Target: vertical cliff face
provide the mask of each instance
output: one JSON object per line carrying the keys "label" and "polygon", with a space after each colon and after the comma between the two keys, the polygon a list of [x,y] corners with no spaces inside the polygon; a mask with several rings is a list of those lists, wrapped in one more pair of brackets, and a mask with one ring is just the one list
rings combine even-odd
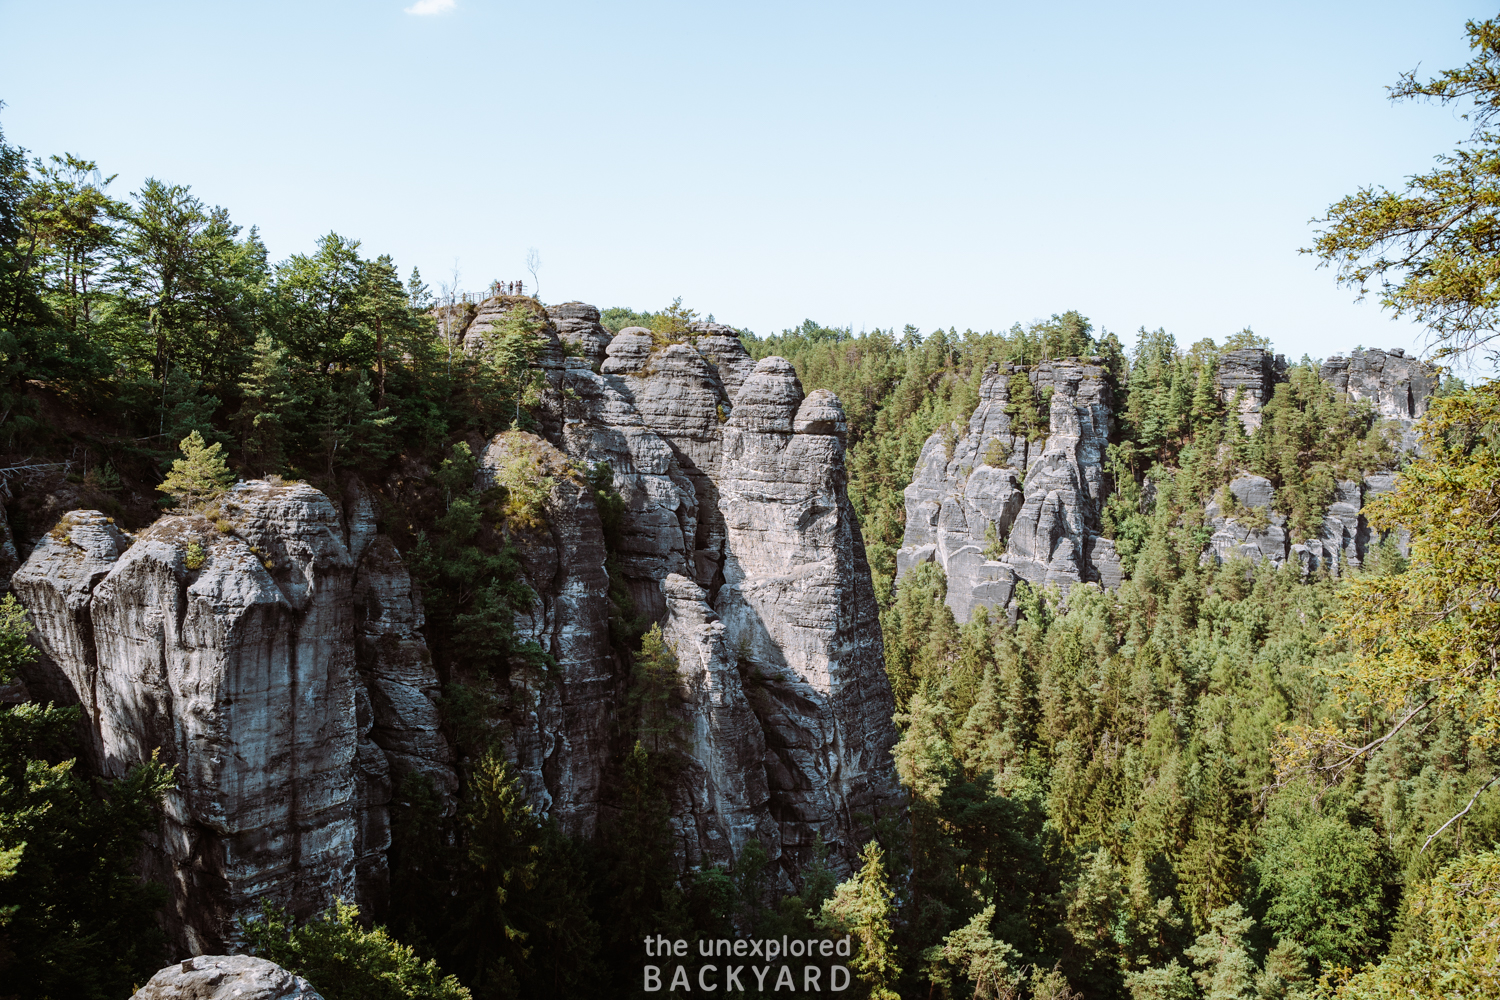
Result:
{"label": "vertical cliff face", "polygon": [[685,724],[686,766],[674,791],[673,825],[683,859],[691,865],[731,864],[752,837],[769,846],[775,854],[782,834],[769,808],[766,760],[766,734],[753,706],[725,625],[708,605],[706,592],[691,580],[673,573],[662,582],[668,610],[662,635],[677,657]]}
{"label": "vertical cliff face", "polygon": [[792,866],[819,833],[848,857],[865,831],[856,817],[900,807],[889,751],[896,741],[873,590],[858,527],[846,495],[843,408],[829,392],[804,396],[790,364],[778,357],[752,364],[737,338],[705,325],[690,344],[655,345],[648,331],[627,327],[612,340],[598,375],[578,364],[568,370],[563,446],[576,467],[608,462],[626,505],[618,558],[638,611],[659,622],[677,651],[686,723],[694,736],[674,818],[684,861],[729,860],[752,834]]}
{"label": "vertical cliff face", "polygon": [[960,620],[967,620],[978,606],[1005,608],[1018,580],[1065,588],[1084,581],[1117,586],[1121,571],[1111,543],[1100,536],[1100,517],[1109,485],[1102,466],[1112,409],[1105,369],[1076,359],[1043,362],[1025,373],[1034,394],[1049,399],[1047,434],[1033,440],[1012,427],[1011,379],[1022,370],[1013,366],[992,366],[982,377],[979,403],[965,428],[942,429],[926,441],[912,482],[906,489],[908,518],[903,544],[898,554],[898,577],[919,563],[935,559],[948,578],[948,604]]}
{"label": "vertical cliff face", "polygon": [[1261,410],[1272,397],[1275,385],[1284,379],[1288,367],[1284,357],[1259,348],[1247,348],[1227,351],[1222,355],[1216,375],[1216,384],[1220,401],[1237,407],[1241,425],[1247,435],[1255,432],[1261,425]]}
{"label": "vertical cliff face", "polygon": [[[152,872],[173,890],[166,921],[179,947],[196,953],[236,944],[234,919],[269,898],[306,915],[338,895],[378,907],[386,879],[391,763],[371,736],[379,734],[409,758],[454,784],[431,706],[393,708],[401,683],[429,692],[436,684],[410,620],[410,584],[385,538],[368,540],[358,574],[341,516],[324,495],[308,486],[244,482],[220,500],[216,522],[199,515],[168,515],[131,540],[95,512],[75,512],[40,545],[17,576],[17,592],[34,614],[40,646],[83,700],[103,773],[117,777],[155,752],[178,772],[152,856]],[[381,609],[356,629],[356,589],[367,612],[384,598]],[[379,679],[367,689],[356,666],[362,660]],[[375,649],[357,653],[356,631]]]}
{"label": "vertical cliff face", "polygon": [[159,749],[165,761],[178,767],[178,788],[169,795],[161,848],[173,884],[177,931],[197,950],[224,944],[227,920],[255,898],[271,897],[305,913],[333,894],[355,895],[357,730],[351,604],[354,565],[339,535],[337,514],[324,496],[311,488],[245,484],[224,498],[223,513],[237,528],[231,537],[200,517],[166,517],[141,534],[94,590],[91,609],[100,665],[100,732],[108,773],[117,774]]}
{"label": "vertical cliff face", "polygon": [[28,609],[42,655],[37,663],[22,668],[31,696],[61,704],[79,704],[82,715],[85,758],[96,771],[105,758],[100,739],[100,694],[98,686],[98,661],[90,603],[94,588],[105,578],[129,544],[129,538],[100,511],[84,510],[68,513],[36,546],[31,557],[12,578],[10,587]]}
{"label": "vertical cliff face", "polygon": [[862,539],[846,491],[844,412],[836,397],[822,390],[805,398],[790,362],[774,356],[760,361],[740,390],[725,430],[719,481],[726,531],[724,582],[714,603],[746,675],[763,695],[758,712],[767,735],[770,811],[781,827],[783,851],[805,851],[817,831],[847,852],[860,834],[855,813],[876,814],[898,800],[889,752],[895,741],[892,697],[885,676],[877,608]]}
{"label": "vertical cliff face", "polygon": [[530,611],[516,617],[516,639],[534,642],[558,664],[554,679],[532,670],[512,672],[513,701],[522,707],[513,732],[513,754],[531,803],[543,815],[553,816],[568,833],[589,837],[595,831],[613,748],[613,724],[622,689],[609,639],[607,574],[602,524],[592,498],[565,454],[544,439],[519,431],[498,435],[482,453],[479,473],[483,486],[493,482],[498,471],[521,459],[551,480],[543,523],[511,532],[534,598]]}
{"label": "vertical cliff face", "polygon": [[1352,352],[1349,357],[1333,356],[1320,367],[1320,377],[1352,401],[1368,401],[1381,418],[1400,422],[1403,448],[1410,451],[1417,448],[1415,424],[1426,412],[1429,399],[1437,387],[1438,375],[1420,359],[1406,357],[1403,349],[1380,350],[1372,349]]}

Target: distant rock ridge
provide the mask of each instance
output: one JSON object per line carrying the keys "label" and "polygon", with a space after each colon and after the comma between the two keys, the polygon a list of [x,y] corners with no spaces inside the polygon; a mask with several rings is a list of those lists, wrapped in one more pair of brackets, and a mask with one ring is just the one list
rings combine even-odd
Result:
{"label": "distant rock ridge", "polygon": [[[897,562],[898,579],[922,562],[935,561],[947,575],[947,603],[959,621],[968,621],[977,607],[1010,610],[1017,581],[1066,590],[1083,582],[1116,588],[1123,575],[1112,541],[1101,536],[1100,514],[1111,488],[1102,460],[1114,412],[1105,370],[1087,359],[1069,358],[1025,367],[992,365],[983,373],[978,403],[967,423],[939,429],[924,444],[906,495],[907,523]],[[1245,473],[1227,487],[1248,514],[1237,517],[1222,511],[1216,498],[1208,503],[1204,520],[1214,530],[1203,558],[1220,561],[1236,557],[1279,564],[1294,560],[1304,571],[1338,572],[1361,565],[1370,547],[1379,541],[1360,512],[1366,499],[1393,487],[1394,474],[1377,470],[1358,482],[1341,482],[1314,538],[1292,539],[1282,516],[1270,511],[1275,491],[1269,480]],[[1415,448],[1415,426],[1438,382],[1432,367],[1397,350],[1361,350],[1323,362],[1319,376],[1352,401],[1369,401],[1378,417],[1400,422],[1403,449]],[[1290,368],[1284,357],[1259,348],[1224,351],[1215,379],[1220,400],[1236,408],[1243,428],[1253,435],[1261,426],[1261,412]],[[1012,426],[1011,384],[1022,373],[1038,398],[1052,391],[1047,435],[1032,440]]]}
{"label": "distant rock ridge", "polygon": [[[1101,536],[1100,516],[1110,485],[1102,464],[1113,408],[1105,368],[1086,359],[1068,358],[1032,366],[992,365],[982,375],[979,403],[966,426],[938,430],[924,444],[912,482],[906,489],[907,526],[897,558],[898,578],[923,561],[937,561],[948,578],[947,602],[959,619],[967,621],[977,606],[1004,609],[1011,601],[1017,581],[1066,587],[1085,581],[1117,586],[1121,570],[1111,542]],[[1011,381],[1022,373],[1038,398],[1050,391],[1049,430],[1037,440],[1016,432],[1011,414]]]}

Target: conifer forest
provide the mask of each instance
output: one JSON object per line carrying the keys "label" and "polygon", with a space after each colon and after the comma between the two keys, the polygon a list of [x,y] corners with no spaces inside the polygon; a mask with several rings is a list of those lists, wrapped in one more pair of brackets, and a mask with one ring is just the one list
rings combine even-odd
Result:
{"label": "conifer forest", "polygon": [[[1500,386],[1473,366],[1496,355],[1500,20],[1470,23],[1468,65],[1398,81],[1392,96],[1465,109],[1472,136],[1402,188],[1364,188],[1325,208],[1307,262],[1431,331],[1424,357],[1351,343],[1339,357],[1311,358],[1270,331],[1106,331],[1072,309],[990,330],[799,327],[758,334],[707,314],[711,303],[551,304],[505,285],[467,295],[333,231],[303,252],[273,261],[256,227],[173,180],[123,190],[88,151],[28,151],[0,136],[0,569],[0,999],[121,1000],[198,955],[258,955],[331,1000],[747,995],[790,996],[1004,1000],[1249,1000],[1500,997]],[[733,942],[752,942],[765,958],[724,958]]]}

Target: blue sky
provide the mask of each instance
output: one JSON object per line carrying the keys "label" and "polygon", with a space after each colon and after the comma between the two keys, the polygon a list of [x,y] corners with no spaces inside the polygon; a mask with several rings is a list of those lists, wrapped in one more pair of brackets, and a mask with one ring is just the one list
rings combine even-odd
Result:
{"label": "blue sky", "polygon": [[998,329],[1074,307],[1131,343],[1136,328],[1164,326],[1184,344],[1251,326],[1293,357],[1365,346],[1420,347],[1420,330],[1361,303],[1298,250],[1312,240],[1308,220],[1363,183],[1398,184],[1468,132],[1452,109],[1387,102],[1384,87],[1414,65],[1432,73],[1467,60],[1462,22],[1494,13],[1474,3],[859,3],[507,3],[496,0],[262,0],[254,4],[0,0],[0,120],[10,141],[41,154],[70,152],[97,160],[124,194],[150,175],[184,184],[261,231],[275,258],[307,250],[331,228],[437,283],[457,263],[465,289],[522,277],[528,248],[539,250],[542,298],[656,309],[680,295],[686,305],[764,335],[810,318],[835,326]]}

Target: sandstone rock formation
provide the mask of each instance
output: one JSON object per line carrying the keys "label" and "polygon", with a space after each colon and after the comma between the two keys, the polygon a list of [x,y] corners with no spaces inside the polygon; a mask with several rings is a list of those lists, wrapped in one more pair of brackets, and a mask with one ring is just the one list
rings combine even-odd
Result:
{"label": "sandstone rock formation", "polygon": [[555,326],[557,335],[562,342],[575,348],[589,364],[592,369],[597,371],[605,356],[605,351],[611,339],[607,330],[601,325],[599,310],[594,306],[579,302],[568,302],[546,307],[547,314]]}
{"label": "sandstone rock formation", "polygon": [[[1287,518],[1271,509],[1276,491],[1268,479],[1248,474],[1237,477],[1227,487],[1240,514],[1224,512],[1217,497],[1208,503],[1204,521],[1215,530],[1202,558],[1221,563],[1237,557],[1255,563],[1266,561],[1278,566],[1292,559],[1304,574],[1320,570],[1336,576],[1348,569],[1362,566],[1372,546],[1380,542],[1361,512],[1366,501],[1393,487],[1397,476],[1393,473],[1375,473],[1359,481],[1337,481],[1334,497],[1320,524],[1318,535],[1294,542],[1286,528]],[[1406,555],[1407,533],[1398,532],[1397,543],[1400,553]]]}
{"label": "sandstone rock formation", "polygon": [[1276,492],[1270,480],[1260,476],[1246,474],[1237,477],[1225,488],[1236,509],[1246,512],[1237,517],[1223,510],[1218,496],[1208,502],[1205,512],[1205,522],[1214,530],[1204,557],[1224,562],[1234,558],[1242,558],[1254,562],[1269,561],[1278,566],[1287,560],[1289,543],[1285,516],[1271,510]]}
{"label": "sandstone rock formation", "polygon": [[1320,367],[1320,377],[1352,401],[1369,401],[1377,415],[1384,419],[1401,422],[1404,449],[1413,451],[1416,447],[1415,422],[1425,414],[1430,397],[1437,387],[1438,375],[1420,359],[1406,357],[1403,349],[1380,350],[1357,350],[1348,357],[1332,356]]}
{"label": "sandstone rock formation", "polygon": [[246,955],[205,955],[184,960],[162,969],[132,995],[132,1000],[322,1000],[322,995],[306,980],[269,961]]}
{"label": "sandstone rock formation", "polygon": [[535,671],[512,671],[511,682],[525,708],[514,730],[513,753],[532,805],[540,814],[556,817],[564,830],[583,837],[594,834],[612,748],[611,731],[620,692],[608,623],[608,581],[602,525],[595,504],[564,453],[535,435],[511,431],[497,436],[481,456],[479,477],[486,486],[517,462],[552,481],[546,497],[546,519],[533,530],[512,533],[535,599],[529,612],[516,616],[516,639],[532,642],[556,661],[555,684]]}
{"label": "sandstone rock formation", "polygon": [[[682,864],[730,863],[753,837],[791,874],[820,835],[846,871],[876,818],[903,808],[890,754],[896,739],[872,581],[846,485],[844,409],[830,392],[804,393],[790,363],[777,357],[754,363],[729,328],[700,323],[683,343],[662,344],[646,330],[624,330],[601,348],[597,310],[573,302],[549,311],[539,433],[506,431],[481,452],[477,482],[539,497],[539,510],[504,523],[534,600],[515,617],[515,639],[537,655],[513,668],[505,742],[534,808],[573,835],[590,836],[619,798],[614,786],[628,729],[618,725],[630,663],[611,640],[611,556],[631,599],[623,614],[660,625],[677,658],[680,711],[686,730],[672,819]],[[393,541],[379,532],[375,496],[352,475],[338,484],[338,503],[305,484],[242,482],[204,512],[166,515],[132,539],[96,511],[75,511],[44,538],[14,579],[44,652],[27,686],[84,705],[90,752],[103,772],[117,776],[155,753],[179,770],[149,872],[173,890],[167,920],[178,949],[192,954],[238,947],[235,919],[271,899],[303,917],[343,895],[379,915],[388,887],[389,802],[407,780],[426,781],[451,814],[457,789],[454,757],[441,728],[421,595]],[[1098,486],[1080,466],[1090,448],[1087,378],[1057,367],[1055,464],[1071,469],[1081,518],[1094,518]],[[449,317],[473,351],[515,302],[498,297]],[[600,465],[625,503],[608,539],[589,479]],[[1056,494],[1067,471],[1049,473],[1046,490]],[[559,336],[579,345],[581,356],[564,357]]]}
{"label": "sandstone rock formation", "polygon": [[[378,906],[385,879],[391,764],[370,736],[378,733],[395,747],[398,770],[426,752],[428,769],[441,772],[446,750],[435,744],[435,717],[406,699],[411,732],[390,703],[402,682],[423,691],[436,687],[418,635],[403,631],[399,564],[382,538],[369,540],[358,576],[340,512],[312,487],[253,482],[239,484],[218,502],[217,522],[200,515],[168,515],[129,540],[97,512],[77,512],[59,524],[16,576],[16,592],[33,612],[40,647],[85,706],[102,772],[116,777],[155,753],[177,769],[177,787],[169,793],[151,871],[173,891],[165,919],[176,943],[189,952],[215,951],[236,943],[233,918],[269,898],[305,915],[341,896]],[[360,632],[375,651],[366,659],[375,678],[373,699],[357,671],[354,611],[356,585],[363,587],[366,612],[384,595],[388,602]]]}
{"label": "sandstone rock formation", "polygon": [[857,847],[863,830],[856,814],[879,815],[900,800],[889,753],[897,738],[892,721],[893,700],[883,667],[883,648],[873,587],[859,527],[846,493],[844,412],[835,395],[819,391],[805,398],[791,364],[777,356],[760,361],[735,398],[735,408],[726,425],[718,479],[726,533],[722,584],[713,602],[746,676],[762,693],[757,712],[766,731],[770,814],[781,823],[781,849],[804,859],[816,832],[848,858]]}
{"label": "sandstone rock formation", "polygon": [[982,377],[979,403],[966,426],[939,430],[925,442],[914,478],[906,490],[908,521],[898,558],[898,578],[920,562],[935,560],[948,576],[948,604],[960,620],[968,620],[975,607],[1004,608],[1011,600],[1017,580],[1065,588],[1086,581],[1117,586],[1121,571],[1111,543],[1100,536],[1100,516],[1109,485],[1102,467],[1112,411],[1104,369],[1082,360],[1048,361],[1023,372],[1035,397],[1050,397],[1046,434],[1032,438],[1013,428],[1012,379],[1023,370],[1013,366],[991,366]]}
{"label": "sandstone rock formation", "polygon": [[61,704],[78,704],[82,711],[85,756],[93,770],[99,770],[104,758],[100,735],[100,693],[98,689],[98,662],[90,608],[91,593],[129,546],[131,540],[100,511],[74,511],[41,538],[25,565],[14,574],[10,585],[20,601],[28,608],[35,631],[34,644],[42,651],[37,663],[23,666],[21,672],[32,697]]}
{"label": "sandstone rock formation", "polygon": [[1284,380],[1288,364],[1282,355],[1273,355],[1262,348],[1244,348],[1224,352],[1220,359],[1215,381],[1221,403],[1238,406],[1240,423],[1246,434],[1251,434],[1261,426],[1261,409],[1273,396],[1275,383]]}
{"label": "sandstone rock formation", "polygon": [[875,815],[900,803],[889,754],[895,738],[871,581],[857,525],[845,491],[843,411],[831,393],[804,394],[789,363],[776,357],[754,364],[729,329],[701,324],[693,343],[658,345],[647,330],[627,327],[614,337],[598,373],[570,366],[562,446],[577,468],[607,462],[626,505],[616,552],[637,613],[662,622],[678,657],[686,723],[694,737],[674,819],[684,860],[696,864],[735,856],[750,835],[762,839],[771,855],[795,865],[819,833],[846,865],[864,832],[857,814]]}
{"label": "sandstone rock formation", "polygon": [[683,698],[689,763],[676,791],[672,821],[682,854],[690,864],[731,864],[752,837],[773,846],[781,842],[780,832],[768,808],[766,736],[750,700],[723,623],[707,603],[705,591],[688,578],[672,573],[663,582],[668,607],[664,635],[677,657]]}
{"label": "sandstone rock formation", "polygon": [[[967,424],[940,429],[925,442],[906,495],[907,525],[897,562],[898,579],[921,562],[936,561],[947,577],[947,602],[960,622],[968,620],[976,607],[1006,608],[1019,580],[1066,589],[1082,581],[1117,587],[1123,574],[1112,542],[1100,536],[1100,517],[1109,489],[1103,462],[1112,404],[1102,368],[1077,359],[1044,362],[1026,369],[992,366],[983,374],[979,401]],[[1206,505],[1205,520],[1213,532],[1203,558],[1222,562],[1233,557],[1281,564],[1293,559],[1304,572],[1338,572],[1361,565],[1375,539],[1360,512],[1366,499],[1392,485],[1394,474],[1378,473],[1361,482],[1340,482],[1314,538],[1290,538],[1285,517],[1271,509],[1276,494],[1269,480],[1245,473],[1226,486],[1234,509],[1224,510],[1217,496]],[[1414,448],[1414,427],[1437,383],[1431,368],[1399,351],[1369,351],[1328,359],[1320,376],[1351,400],[1369,400],[1379,417],[1402,422],[1404,448]],[[1285,358],[1258,348],[1224,351],[1216,377],[1220,401],[1235,405],[1246,434],[1259,430],[1262,410],[1289,369]],[[1051,393],[1046,435],[1017,434],[1012,382],[1022,373],[1036,398]]]}

